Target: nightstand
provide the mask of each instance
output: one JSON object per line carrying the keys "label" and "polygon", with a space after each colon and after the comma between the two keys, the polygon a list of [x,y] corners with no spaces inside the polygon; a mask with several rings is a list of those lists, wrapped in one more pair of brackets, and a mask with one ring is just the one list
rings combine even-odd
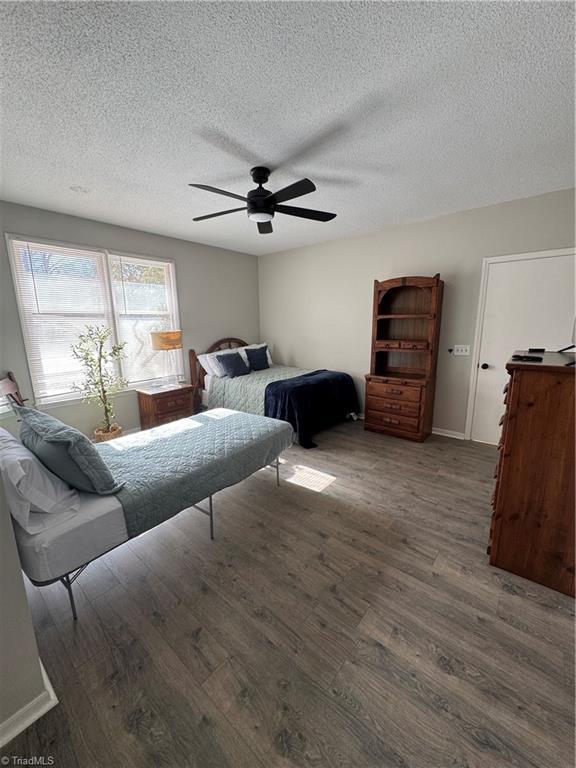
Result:
{"label": "nightstand", "polygon": [[146,429],[193,415],[196,409],[194,401],[194,386],[187,384],[177,384],[166,386],[137,388],[141,428]]}

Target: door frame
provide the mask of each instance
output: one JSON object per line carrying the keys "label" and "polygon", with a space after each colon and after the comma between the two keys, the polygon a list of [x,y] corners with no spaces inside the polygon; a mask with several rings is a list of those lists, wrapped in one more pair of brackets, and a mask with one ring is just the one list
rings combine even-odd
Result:
{"label": "door frame", "polygon": [[[521,261],[571,255],[576,255],[576,247],[569,248],[505,255],[484,258],[482,262],[481,280],[475,329],[468,396],[468,400],[465,431],[464,438],[471,441],[473,418],[476,398],[480,356],[480,350],[484,321],[489,273],[490,267],[495,264],[506,262]],[[568,338],[566,343],[571,342]]]}

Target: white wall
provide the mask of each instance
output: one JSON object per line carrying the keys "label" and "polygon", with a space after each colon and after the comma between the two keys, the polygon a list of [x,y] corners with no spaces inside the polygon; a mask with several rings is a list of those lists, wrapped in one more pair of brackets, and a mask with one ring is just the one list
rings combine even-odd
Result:
{"label": "white wall", "polygon": [[[202,351],[219,338],[235,335],[250,342],[258,341],[258,278],[257,257],[70,216],[0,201],[0,371],[13,370],[25,396],[33,397],[4,234],[9,233],[97,247],[140,255],[172,259],[175,265],[185,358],[185,369],[188,375],[187,350],[191,347]],[[90,434],[101,418],[96,406],[90,406],[77,402],[42,407],[54,416]],[[127,430],[139,426],[137,398],[133,391],[116,396],[116,418]],[[4,418],[1,425],[14,430],[13,420]]]}
{"label": "white wall", "polygon": [[439,271],[445,286],[434,421],[435,428],[463,433],[465,427],[471,357],[452,357],[447,350],[455,344],[473,344],[482,259],[491,256],[574,246],[574,190],[565,190],[402,226],[390,227],[376,233],[259,257],[260,314],[260,336],[274,347],[275,357],[285,363],[304,367],[340,369],[349,372],[363,393],[363,376],[369,371],[373,281],[408,275],[432,275]]}
{"label": "white wall", "polygon": [[0,747],[8,742],[38,717],[57,703],[48,679],[44,676],[39,659],[37,646],[28,605],[10,517],[0,482],[0,693]]}

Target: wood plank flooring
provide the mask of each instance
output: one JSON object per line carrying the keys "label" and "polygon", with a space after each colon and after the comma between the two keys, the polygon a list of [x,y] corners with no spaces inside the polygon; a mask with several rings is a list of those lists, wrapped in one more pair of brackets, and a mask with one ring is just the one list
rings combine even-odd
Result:
{"label": "wood plank flooring", "polygon": [[52,756],[56,767],[285,768],[568,768],[573,765],[574,612],[570,598],[488,566],[486,554],[495,448],[436,437],[421,445],[362,431],[361,424],[345,424],[319,436],[318,450],[290,449],[283,458],[281,488],[276,487],[274,470],[267,469],[216,496],[216,541],[209,541],[207,518],[197,512],[186,512],[92,564],[75,584],[80,621],[72,622],[62,586],[28,589],[42,658],[61,703],[3,750],[1,755]]}

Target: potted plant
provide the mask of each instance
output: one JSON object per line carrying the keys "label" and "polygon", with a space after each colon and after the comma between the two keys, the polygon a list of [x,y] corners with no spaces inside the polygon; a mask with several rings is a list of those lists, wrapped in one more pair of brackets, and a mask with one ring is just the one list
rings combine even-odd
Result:
{"label": "potted plant", "polygon": [[72,354],[82,364],[84,376],[81,385],[74,385],[75,389],[83,394],[85,402],[96,403],[102,407],[104,414],[103,421],[99,424],[94,433],[94,441],[100,442],[112,439],[122,434],[122,427],[113,422],[115,417],[112,396],[126,387],[127,381],[118,374],[117,362],[123,357],[122,352],[125,346],[125,342],[120,344],[110,344],[112,332],[110,328],[102,326],[86,326],[85,332],[79,335],[77,343],[72,346]]}

